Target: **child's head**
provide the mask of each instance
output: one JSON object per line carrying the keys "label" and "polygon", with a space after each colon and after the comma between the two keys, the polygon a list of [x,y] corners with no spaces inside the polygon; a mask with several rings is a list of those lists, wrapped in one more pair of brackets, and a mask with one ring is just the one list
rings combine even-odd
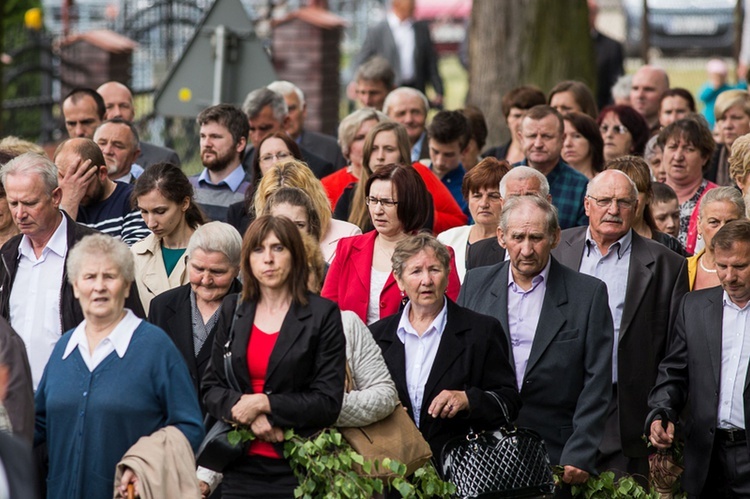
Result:
{"label": "child's head", "polygon": [[726,82],[728,71],[728,67],[726,63],[723,59],[718,58],[710,59],[707,64],[706,69],[710,79],[713,81],[719,81],[723,83]]}
{"label": "child's head", "polygon": [[650,204],[650,210],[659,231],[666,233],[674,237],[678,237],[680,226],[680,211],[678,199],[672,188],[665,184],[660,182],[652,182],[653,198]]}

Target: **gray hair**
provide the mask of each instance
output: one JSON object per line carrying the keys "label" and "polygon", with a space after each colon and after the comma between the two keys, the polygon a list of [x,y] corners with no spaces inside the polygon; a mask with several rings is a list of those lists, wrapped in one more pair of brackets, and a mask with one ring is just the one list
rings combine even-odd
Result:
{"label": "gray hair", "polygon": [[700,201],[699,214],[699,218],[704,218],[705,207],[712,203],[719,202],[727,202],[734,205],[740,215],[740,218],[745,218],[745,202],[741,193],[736,187],[719,187],[707,191]]}
{"label": "gray hair", "polygon": [[510,170],[501,180],[499,186],[499,191],[502,198],[506,199],[507,184],[509,180],[515,180],[522,181],[531,178],[536,178],[540,184],[540,195],[546,198],[549,194],[550,190],[549,183],[545,175],[533,168],[524,165],[520,165],[510,169]]}
{"label": "gray hair", "polygon": [[185,253],[189,259],[195,250],[201,250],[207,253],[217,252],[224,254],[232,267],[239,267],[241,258],[241,253],[242,239],[238,231],[232,226],[226,223],[217,221],[213,221],[200,226],[195,231],[190,239]]}
{"label": "gray hair", "polygon": [[120,240],[108,235],[98,233],[86,236],[76,243],[68,253],[66,265],[69,283],[73,285],[80,275],[84,262],[100,258],[106,259],[117,267],[124,280],[130,285],[135,279],[135,267],[133,254],[128,246]]}
{"label": "gray hair", "polygon": [[295,93],[299,101],[302,108],[304,108],[305,104],[305,97],[303,91],[297,86],[291,82],[284,80],[276,80],[265,87],[271,90],[284,96]]}
{"label": "gray hair", "polygon": [[27,176],[33,174],[38,174],[43,182],[46,193],[49,197],[58,186],[58,170],[55,164],[51,160],[46,157],[33,152],[29,152],[20,155],[6,163],[0,170],[0,181],[3,185],[7,185],[7,177],[18,175]]}
{"label": "gray hair", "polygon": [[385,58],[381,56],[375,56],[370,59],[359,67],[356,72],[354,78],[355,82],[365,81],[370,82],[381,82],[386,88],[389,91],[394,88],[395,80],[395,73],[389,61]]}
{"label": "gray hair", "polygon": [[586,192],[586,196],[590,196],[593,191],[600,180],[602,178],[608,175],[603,175],[607,172],[616,172],[615,174],[621,175],[626,178],[631,187],[631,198],[637,198],[639,193],[637,186],[633,179],[623,171],[615,169],[608,169],[602,172],[601,172],[595,176],[588,182]]}
{"label": "gray hair", "polygon": [[338,143],[344,155],[348,156],[350,147],[362,123],[371,120],[376,120],[377,122],[392,121],[386,114],[371,108],[364,108],[355,111],[346,116],[341,122],[338,128]]}
{"label": "gray hair", "polygon": [[423,103],[425,115],[427,115],[430,108],[429,101],[424,93],[416,89],[409,87],[398,87],[389,93],[384,100],[383,111],[387,116],[389,114],[389,110],[395,100],[401,96],[408,96],[417,97],[421,99]]}
{"label": "gray hair", "polygon": [[630,93],[631,91],[633,75],[631,74],[620,76],[611,88],[611,92],[613,100],[624,99],[629,99]]}
{"label": "gray hair", "polygon": [[242,106],[242,111],[247,115],[248,119],[252,119],[258,115],[265,107],[270,106],[274,117],[277,121],[281,122],[288,116],[288,107],[285,100],[281,94],[265,87],[251,91],[246,97]]}
{"label": "gray hair", "polygon": [[500,229],[506,234],[508,233],[508,225],[510,216],[513,212],[525,205],[530,204],[536,207],[545,213],[545,227],[548,236],[553,237],[560,229],[557,208],[540,195],[524,195],[520,196],[513,196],[504,202],[499,224]]}
{"label": "gray hair", "polygon": [[393,274],[400,279],[408,260],[423,250],[432,249],[435,255],[445,271],[447,276],[450,270],[451,256],[448,248],[427,232],[422,232],[406,238],[398,243],[395,248],[391,259]]}
{"label": "gray hair", "polygon": [[657,151],[662,149],[658,144],[658,134],[650,138],[646,144],[643,155],[645,161],[650,164],[653,158],[657,155]]}

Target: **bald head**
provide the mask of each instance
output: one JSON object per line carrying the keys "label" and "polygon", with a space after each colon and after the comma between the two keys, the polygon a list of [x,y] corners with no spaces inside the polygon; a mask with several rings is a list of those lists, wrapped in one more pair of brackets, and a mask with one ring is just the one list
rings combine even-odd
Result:
{"label": "bald head", "polygon": [[661,95],[669,89],[669,79],[667,73],[662,69],[654,66],[646,65],[640,68],[633,76],[630,95],[630,100],[632,107],[642,115],[646,120],[651,128],[658,124],[658,118]]}
{"label": "bald head", "polygon": [[104,100],[106,109],[105,119],[121,118],[128,122],[132,122],[135,115],[132,94],[128,87],[121,83],[114,81],[110,81],[101,85],[97,90]]}

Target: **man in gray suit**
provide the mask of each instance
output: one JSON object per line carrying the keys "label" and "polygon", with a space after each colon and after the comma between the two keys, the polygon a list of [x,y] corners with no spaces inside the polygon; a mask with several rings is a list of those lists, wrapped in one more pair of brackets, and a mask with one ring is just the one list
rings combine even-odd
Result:
{"label": "man in gray suit", "polygon": [[506,332],[522,403],[517,423],[535,430],[544,438],[552,463],[564,466],[563,481],[568,484],[584,483],[591,474],[597,474],[596,460],[611,392],[611,354],[613,329],[611,316],[607,308],[607,289],[600,280],[575,272],[559,263],[549,254],[559,241],[560,231],[555,208],[543,196],[512,196],[504,205],[500,223],[500,240],[510,256],[509,261],[468,271],[457,303],[475,311],[497,318]]}
{"label": "man in gray suit", "polygon": [[584,203],[590,226],[572,228],[562,232],[561,243],[552,253],[563,265],[603,280],[606,284],[614,324],[613,377],[610,389],[612,396],[598,465],[599,469],[648,476],[648,450],[641,437],[645,418],[648,413],[647,397],[656,380],[658,365],[664,356],[670,331],[681,299],[688,290],[686,260],[665,246],[637,234],[632,228],[639,201],[636,186],[628,176],[619,170],[605,170],[589,182]]}
{"label": "man in gray suit", "polygon": [[652,409],[646,421],[646,430],[653,445],[660,449],[670,448],[674,441],[675,425],[686,406],[691,417],[686,418],[684,459],[685,471],[682,476],[682,485],[691,498],[750,497],[750,451],[748,447],[747,419],[750,414],[750,394],[748,390],[748,366],[750,355],[750,340],[747,333],[747,320],[750,298],[750,220],[739,220],[728,223],[717,232],[712,241],[720,286],[688,293],[681,303],[668,353],[660,365],[657,382],[649,397],[649,405]]}

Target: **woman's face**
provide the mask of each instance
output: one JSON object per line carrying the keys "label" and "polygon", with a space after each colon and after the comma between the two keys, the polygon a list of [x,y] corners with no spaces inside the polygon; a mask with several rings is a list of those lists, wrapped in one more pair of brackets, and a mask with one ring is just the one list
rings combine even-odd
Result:
{"label": "woman's face", "polygon": [[356,168],[361,168],[363,159],[363,150],[365,139],[369,130],[375,126],[378,122],[372,119],[362,122],[349,146],[349,152],[348,157],[350,164]]}
{"label": "woman's face", "polygon": [[398,202],[396,191],[391,181],[387,180],[376,180],[372,182],[368,198],[368,209],[374,228],[381,234],[388,236],[394,236],[404,231],[403,227],[397,213],[397,203],[389,207],[378,201],[389,201]]}
{"label": "woman's face", "polygon": [[658,182],[664,183],[666,180],[666,165],[663,161],[663,152],[661,148],[655,146],[653,155],[648,159],[648,162],[654,179]]}
{"label": "woman's face", "polygon": [[291,273],[292,261],[291,252],[285,247],[281,243],[275,233],[270,232],[259,246],[252,248],[249,258],[250,265],[253,275],[258,281],[261,288],[275,290],[285,288]]}
{"label": "woman's face", "polygon": [[394,163],[398,163],[401,161],[400,152],[398,145],[398,140],[395,132],[391,130],[386,130],[379,133],[374,137],[372,151],[369,161],[369,167],[372,171],[377,167]]}
{"label": "woman's face", "polygon": [[497,227],[502,207],[502,197],[500,196],[499,187],[481,187],[476,191],[471,192],[469,196],[468,203],[470,213],[475,223],[479,225]]}
{"label": "woman's face", "polygon": [[137,203],[144,221],[149,229],[153,232],[156,237],[160,239],[170,236],[184,221],[185,212],[190,205],[190,201],[188,197],[180,204],[174,202],[168,199],[161,194],[157,188],[137,198]]}
{"label": "woman's face", "polygon": [[448,269],[445,269],[436,256],[434,250],[428,248],[422,250],[407,260],[404,265],[401,276],[396,278],[398,286],[407,296],[414,307],[425,308],[442,307],[448,282]]}
{"label": "woman's face", "polygon": [[703,166],[709,158],[701,156],[701,151],[694,145],[679,137],[670,137],[666,142],[663,153],[663,163],[665,166],[668,184],[673,184],[679,186],[696,182],[703,176]]}
{"label": "woman's face", "polygon": [[735,205],[727,201],[716,201],[702,206],[703,215],[699,216],[698,231],[705,241],[706,248],[710,248],[711,241],[716,233],[728,222],[742,218],[743,214],[739,213]]}
{"label": "woman's face", "polygon": [[129,296],[130,284],[123,277],[119,266],[112,261],[107,255],[95,254],[84,260],[73,285],[74,295],[79,301],[86,321],[102,323],[112,322],[119,318],[124,309],[125,299]]}
{"label": "woman's face", "polygon": [[627,128],[623,126],[618,116],[613,112],[609,112],[603,119],[600,125],[600,130],[604,143],[604,157],[606,161],[632,153],[632,144],[633,138],[631,133]]}
{"label": "woman's face", "polygon": [[0,233],[8,229],[14,225],[13,219],[5,194],[0,197]]}
{"label": "woman's face", "polygon": [[191,287],[198,299],[208,303],[221,301],[228,292],[233,281],[238,275],[239,269],[231,264],[225,254],[221,252],[207,252],[201,249],[197,249],[192,252],[188,261],[189,280]]}
{"label": "woman's face", "polygon": [[259,165],[262,173],[264,176],[273,165],[280,161],[291,159],[293,155],[283,140],[279,138],[274,137],[265,140],[260,147]]}
{"label": "woman's face", "polygon": [[660,108],[659,121],[661,126],[665,127],[674,122],[687,116],[690,112],[689,103],[683,98],[677,95],[666,97],[661,101]]}
{"label": "woman's face", "polygon": [[554,94],[550,102],[550,106],[556,109],[559,113],[564,114],[572,112],[578,112],[582,114],[583,110],[577,102],[573,93],[569,91],[564,91]]}
{"label": "woman's face", "polygon": [[589,142],[575,127],[569,120],[564,120],[564,137],[563,142],[562,157],[565,162],[572,165],[577,165],[591,160],[591,151]]}
{"label": "woman's face", "polygon": [[742,105],[738,104],[729,108],[724,114],[721,120],[718,120],[722,140],[725,146],[730,150],[735,140],[739,137],[750,133],[750,117],[744,110]]}
{"label": "woman's face", "polygon": [[309,224],[309,218],[306,209],[300,206],[295,206],[289,203],[280,203],[270,208],[270,214],[274,216],[283,216],[291,220],[298,228],[302,232],[308,234],[310,229]]}

